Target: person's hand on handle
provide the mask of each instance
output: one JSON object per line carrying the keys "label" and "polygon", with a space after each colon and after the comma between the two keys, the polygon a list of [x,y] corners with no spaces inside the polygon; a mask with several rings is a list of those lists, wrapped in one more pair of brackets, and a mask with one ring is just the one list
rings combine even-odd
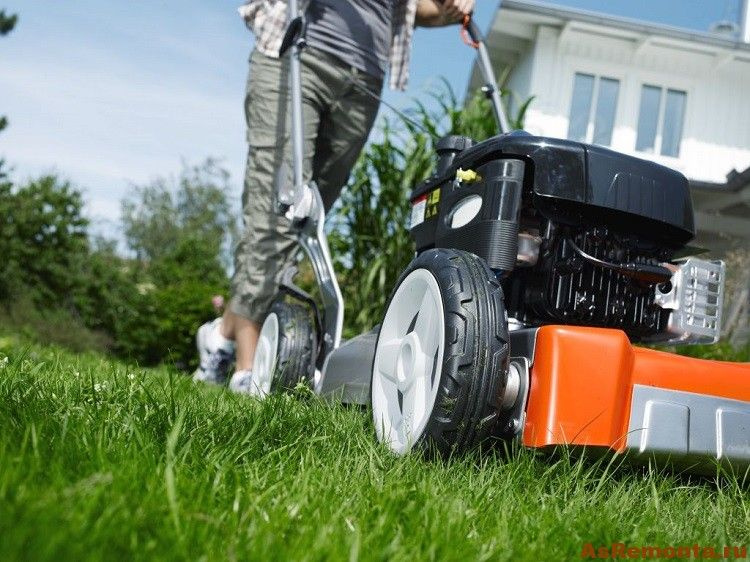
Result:
{"label": "person's hand on handle", "polygon": [[462,21],[465,16],[472,14],[475,4],[475,0],[443,0],[442,7],[447,17],[453,21],[458,22]]}
{"label": "person's hand on handle", "polygon": [[417,12],[416,23],[421,26],[430,27],[444,26],[462,22],[466,16],[472,15],[475,4],[475,0],[419,0],[417,7]]}

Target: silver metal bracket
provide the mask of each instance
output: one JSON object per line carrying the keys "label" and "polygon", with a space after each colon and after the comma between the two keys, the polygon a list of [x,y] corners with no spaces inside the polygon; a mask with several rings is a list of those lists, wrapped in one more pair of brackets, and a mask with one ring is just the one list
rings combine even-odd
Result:
{"label": "silver metal bracket", "polygon": [[677,262],[678,268],[674,273],[666,291],[660,287],[656,287],[655,300],[656,305],[671,312],[665,333],[654,338],[660,342],[669,344],[714,343],[719,339],[721,333],[722,311],[725,277],[725,263],[719,260],[708,261],[691,257]]}
{"label": "silver metal bracket", "polygon": [[325,209],[317,186],[312,183],[304,186],[301,199],[290,206],[287,216],[298,231],[300,244],[310,259],[320,291],[323,305],[321,344],[316,364],[318,369],[322,369],[326,357],[340,345],[343,330],[344,302],[335,273],[325,230]]}

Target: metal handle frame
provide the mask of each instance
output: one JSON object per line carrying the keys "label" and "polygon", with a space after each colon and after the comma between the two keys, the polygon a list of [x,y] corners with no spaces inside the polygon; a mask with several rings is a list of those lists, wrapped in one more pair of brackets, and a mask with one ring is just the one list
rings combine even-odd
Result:
{"label": "metal handle frame", "polygon": [[[279,203],[279,211],[289,218],[298,234],[299,242],[311,261],[320,290],[323,304],[323,330],[320,352],[316,360],[316,367],[321,370],[326,357],[340,345],[343,330],[344,302],[336,277],[325,231],[325,210],[320,193],[315,182],[304,182],[304,130],[301,73],[301,55],[306,44],[304,34],[305,25],[297,25],[298,33],[292,43],[290,50],[290,74],[289,78],[291,117],[292,183],[291,189],[281,181],[277,184],[277,195]],[[299,11],[298,0],[289,0],[289,11],[288,16],[291,29],[295,21],[302,17]]]}
{"label": "metal handle frame", "polygon": [[482,90],[490,101],[492,106],[493,113],[500,133],[508,133],[511,129],[507,116],[503,107],[492,63],[482,35],[473,19],[469,18],[465,24],[465,28],[477,51],[477,62],[485,84],[482,88]]}

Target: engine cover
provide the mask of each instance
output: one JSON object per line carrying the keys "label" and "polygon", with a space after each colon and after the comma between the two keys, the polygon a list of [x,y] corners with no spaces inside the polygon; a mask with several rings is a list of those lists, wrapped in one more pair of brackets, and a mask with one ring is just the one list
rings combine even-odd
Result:
{"label": "engine cover", "polygon": [[[414,206],[426,197],[436,204],[412,224],[412,233],[417,243],[417,248],[440,247],[441,230],[451,210],[439,201],[460,196],[455,181],[457,170],[478,170],[482,178],[481,168],[496,160],[515,159],[526,162],[523,181],[525,205],[530,205],[542,215],[553,222],[580,227],[595,225],[607,226],[619,231],[636,233],[651,241],[675,249],[686,245],[695,235],[693,210],[688,181],[681,173],[661,165],[603,148],[571,141],[519,134],[509,134],[492,138],[459,152],[447,167],[412,191],[411,200]],[[483,201],[497,201],[493,193],[498,183],[481,181],[469,184],[473,193],[483,193]],[[489,210],[478,215],[484,221],[493,211]],[[462,234],[456,231],[449,236],[453,239]]]}

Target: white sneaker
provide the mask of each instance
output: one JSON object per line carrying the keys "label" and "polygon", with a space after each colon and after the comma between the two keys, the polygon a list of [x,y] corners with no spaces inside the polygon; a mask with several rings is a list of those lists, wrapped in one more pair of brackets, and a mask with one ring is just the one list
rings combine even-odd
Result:
{"label": "white sneaker", "polygon": [[211,384],[224,384],[231,364],[234,359],[234,342],[222,336],[220,331],[221,317],[204,324],[197,330],[196,343],[200,359],[200,365],[193,375],[193,380],[197,382],[203,382]]}
{"label": "white sneaker", "polygon": [[209,351],[208,348],[208,340],[209,334],[216,323],[220,321],[220,317],[212,321],[207,322],[200,326],[196,334],[196,345],[199,355],[200,363],[203,364],[208,358]]}
{"label": "white sneaker", "polygon": [[252,371],[248,370],[241,370],[235,372],[232,376],[229,383],[229,389],[236,393],[245,394],[252,396],[260,397],[265,396],[265,392],[262,391],[254,378]]}

